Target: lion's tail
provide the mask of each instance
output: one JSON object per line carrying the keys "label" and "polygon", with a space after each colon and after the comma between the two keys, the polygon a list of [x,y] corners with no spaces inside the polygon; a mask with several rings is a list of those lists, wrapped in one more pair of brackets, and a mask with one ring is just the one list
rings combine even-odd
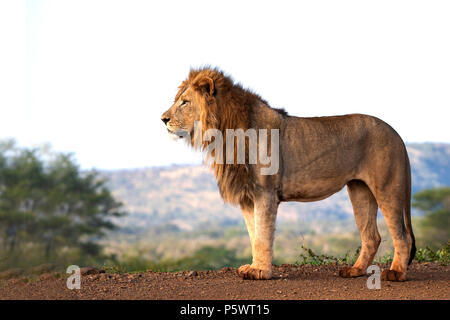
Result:
{"label": "lion's tail", "polygon": [[411,216],[411,171],[409,158],[405,147],[406,167],[406,195],[404,211],[404,218],[406,229],[412,239],[412,243],[408,265],[412,262],[415,256],[416,250],[415,241],[415,237],[412,229]]}

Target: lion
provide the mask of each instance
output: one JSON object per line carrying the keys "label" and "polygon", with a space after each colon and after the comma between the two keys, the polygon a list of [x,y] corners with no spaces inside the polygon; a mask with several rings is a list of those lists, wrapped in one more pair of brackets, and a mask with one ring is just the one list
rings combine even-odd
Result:
{"label": "lion", "polygon": [[[385,122],[373,116],[359,114],[319,117],[298,117],[289,115],[282,109],[274,109],[258,95],[242,87],[217,68],[205,67],[191,70],[186,80],[180,85],[173,104],[161,117],[169,133],[178,138],[183,138],[194,147],[194,127],[197,120],[201,125],[202,132],[212,128],[224,133],[228,129],[277,129],[279,133],[279,170],[273,175],[262,175],[260,169],[264,163],[212,163],[211,167],[214,172],[219,190],[224,201],[241,207],[249,236],[252,250],[252,263],[239,267],[237,273],[241,278],[259,280],[272,278],[273,243],[277,210],[280,203],[288,201],[307,202],[325,199],[347,186],[357,226],[361,236],[361,248],[359,256],[353,266],[342,268],[339,273],[341,277],[356,277],[364,275],[371,264],[380,244],[381,238],[377,228],[377,212],[379,207],[384,217],[394,244],[394,256],[390,268],[382,271],[381,280],[405,281],[407,269],[415,255],[416,247],[411,222],[411,173],[409,159],[404,142],[395,130]],[[212,141],[205,141],[196,148],[204,150]]]}

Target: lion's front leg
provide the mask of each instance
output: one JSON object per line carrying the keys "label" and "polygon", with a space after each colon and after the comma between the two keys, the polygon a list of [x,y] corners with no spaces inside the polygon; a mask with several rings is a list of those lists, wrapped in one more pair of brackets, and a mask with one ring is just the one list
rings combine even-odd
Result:
{"label": "lion's front leg", "polygon": [[252,250],[253,260],[251,265],[247,265],[241,266],[238,270],[238,275],[244,279],[251,279],[255,280],[270,279],[272,275],[273,244],[277,209],[277,204],[273,199],[275,198],[270,194],[266,194],[258,199],[255,203],[254,214],[253,213],[254,226],[253,237],[252,234],[251,221],[247,222],[247,218],[251,217],[251,215],[244,215],[252,244]]}
{"label": "lion's front leg", "polygon": [[254,236],[255,232],[255,225],[254,210],[252,209],[244,209],[242,210],[247,229],[249,235],[252,252],[253,255]]}

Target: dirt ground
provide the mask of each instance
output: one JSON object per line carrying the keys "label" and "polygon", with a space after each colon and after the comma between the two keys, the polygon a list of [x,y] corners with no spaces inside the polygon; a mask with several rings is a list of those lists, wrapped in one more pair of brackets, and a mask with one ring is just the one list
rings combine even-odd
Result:
{"label": "dirt ground", "polygon": [[443,266],[432,263],[414,263],[410,267],[408,273],[408,281],[402,283],[381,281],[381,290],[367,289],[367,276],[351,279],[338,277],[338,271],[342,266],[331,265],[325,266],[300,266],[284,265],[275,267],[273,280],[262,281],[241,280],[236,273],[236,269],[226,268],[216,271],[188,271],[173,273],[148,272],[129,274],[114,274],[102,273],[81,276],[81,290],[67,290],[65,277],[56,278],[54,274],[47,273],[32,281],[17,278],[0,280],[0,299],[132,299],[183,300],[194,299],[209,300],[274,299],[298,300],[311,299],[430,299],[450,299],[450,266]]}

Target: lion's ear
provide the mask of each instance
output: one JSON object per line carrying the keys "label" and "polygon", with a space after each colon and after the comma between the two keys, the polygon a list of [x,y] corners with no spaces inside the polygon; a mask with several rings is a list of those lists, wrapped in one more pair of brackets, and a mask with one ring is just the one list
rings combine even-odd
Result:
{"label": "lion's ear", "polygon": [[205,92],[211,96],[213,96],[215,93],[215,89],[214,82],[211,78],[207,76],[202,76],[195,84],[195,86],[200,90]]}

